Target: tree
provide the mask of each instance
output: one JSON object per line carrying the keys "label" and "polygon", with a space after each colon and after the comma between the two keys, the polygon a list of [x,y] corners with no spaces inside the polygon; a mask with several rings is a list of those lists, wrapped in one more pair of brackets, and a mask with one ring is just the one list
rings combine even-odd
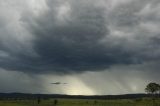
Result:
{"label": "tree", "polygon": [[57,105],[58,101],[56,98],[54,101],[54,105]]}
{"label": "tree", "polygon": [[155,100],[155,96],[157,96],[154,94],[158,94],[160,91],[160,85],[156,83],[152,82],[153,83],[150,83],[146,86],[145,91],[150,94],[152,94],[152,100],[153,106],[157,106],[157,104]]}
{"label": "tree", "polygon": [[41,100],[40,96],[38,96],[37,101],[38,104],[40,104]]}
{"label": "tree", "polygon": [[160,84],[158,87],[158,94],[160,94]]}
{"label": "tree", "polygon": [[156,83],[152,82],[153,83],[150,83],[146,86],[145,91],[150,94],[157,94],[160,90],[160,85]]}

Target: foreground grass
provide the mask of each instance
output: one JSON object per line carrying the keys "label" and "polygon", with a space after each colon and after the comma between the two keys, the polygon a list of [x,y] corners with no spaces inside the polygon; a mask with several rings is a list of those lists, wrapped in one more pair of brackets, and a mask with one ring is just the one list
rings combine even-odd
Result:
{"label": "foreground grass", "polygon": [[79,99],[57,99],[58,101],[59,102],[55,105],[54,100],[55,99],[43,100],[41,101],[39,105],[36,100],[6,100],[0,101],[0,106],[156,106],[160,106],[160,99],[157,99],[153,101],[154,100],[147,98],[143,98],[145,99],[137,99],[131,100],[127,99],[117,100],[95,100]]}

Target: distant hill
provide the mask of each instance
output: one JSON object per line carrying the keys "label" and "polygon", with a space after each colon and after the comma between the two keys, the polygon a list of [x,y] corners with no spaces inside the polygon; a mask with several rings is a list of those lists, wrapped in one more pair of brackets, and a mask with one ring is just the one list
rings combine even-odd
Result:
{"label": "distant hill", "polygon": [[21,93],[0,93],[0,99],[37,99],[35,98],[40,97],[44,99],[53,98],[64,98],[79,99],[133,99],[147,97],[151,97],[151,95],[145,94],[132,94],[116,95],[94,95],[90,96],[84,95],[70,95],[54,94],[37,94]]}

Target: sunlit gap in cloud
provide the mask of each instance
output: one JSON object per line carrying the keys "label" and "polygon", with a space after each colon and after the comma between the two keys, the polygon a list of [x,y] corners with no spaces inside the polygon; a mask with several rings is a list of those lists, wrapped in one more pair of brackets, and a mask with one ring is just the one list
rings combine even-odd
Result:
{"label": "sunlit gap in cloud", "polygon": [[[69,82],[68,86],[65,87],[67,88],[62,89],[67,93],[65,94],[76,95],[94,95],[95,94],[95,90],[94,92],[92,88],[91,90],[91,87],[87,86],[83,81],[79,79],[74,77],[71,77],[67,79],[69,80],[68,84]],[[71,82],[71,86],[70,84]]]}

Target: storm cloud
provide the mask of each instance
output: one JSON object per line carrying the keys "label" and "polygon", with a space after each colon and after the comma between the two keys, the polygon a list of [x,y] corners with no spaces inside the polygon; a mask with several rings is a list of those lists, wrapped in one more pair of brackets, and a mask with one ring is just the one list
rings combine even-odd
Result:
{"label": "storm cloud", "polygon": [[100,71],[108,69],[114,66],[121,65],[127,66],[130,65],[135,65],[152,64],[154,70],[158,70],[160,58],[160,48],[159,43],[160,39],[159,35],[160,33],[159,28],[160,24],[159,22],[160,16],[159,12],[160,2],[157,0],[148,1],[150,0],[102,0],[98,1],[94,0],[83,0],[79,1],[71,0],[54,0],[26,1],[23,3],[19,0],[12,2],[8,0],[0,0],[0,12],[1,10],[0,19],[0,65],[1,69],[18,71],[28,73],[54,73],[58,74],[81,73],[87,71]]}

